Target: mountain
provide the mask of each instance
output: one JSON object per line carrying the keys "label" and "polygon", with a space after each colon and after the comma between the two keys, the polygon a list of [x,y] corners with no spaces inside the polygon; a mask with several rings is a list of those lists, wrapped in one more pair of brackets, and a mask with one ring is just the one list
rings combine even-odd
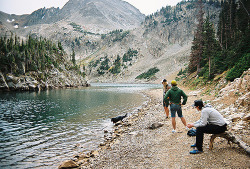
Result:
{"label": "mountain", "polygon": [[[84,65],[89,79],[96,82],[143,82],[148,81],[152,82],[159,79],[165,78],[173,73],[177,72],[188,65],[192,42],[197,25],[197,15],[198,13],[195,2],[182,1],[174,7],[168,6],[153,14],[146,17],[140,28],[135,29],[128,32],[111,32],[105,36],[102,36],[101,40],[94,39],[86,44],[87,39],[84,37],[76,40],[79,45],[74,46],[75,51],[78,51],[79,55],[79,59],[84,58],[80,64]],[[204,4],[205,17],[209,16],[210,20],[216,29],[219,19],[220,9],[220,3],[210,1]],[[155,68],[159,69],[154,78],[142,80],[136,79],[139,75]],[[120,67],[117,63],[120,58]]]}
{"label": "mountain", "polygon": [[59,21],[64,17],[60,15],[60,10],[59,8],[55,8],[51,7],[53,8],[42,8],[35,11],[26,17],[26,22],[21,26],[29,26],[39,24],[50,24]]}
{"label": "mountain", "polygon": [[[2,23],[2,36],[15,23],[19,23],[18,19],[22,17],[22,22],[20,22],[18,29],[10,29],[25,39],[29,34],[33,37],[45,37],[54,41],[60,41],[70,57],[74,53],[78,63],[87,76],[90,82],[141,82],[136,77],[150,69],[159,70],[154,77],[145,81],[152,81],[163,78],[183,68],[187,65],[190,53],[195,30],[197,25],[197,10],[195,1],[182,1],[173,7],[167,6],[151,15],[145,17],[135,8],[126,2],[119,0],[71,0],[61,9],[41,9],[29,15],[23,16],[16,16],[4,14],[5,18],[4,21],[1,13],[0,16]],[[209,1],[204,3],[205,17],[209,14],[210,20],[216,29],[220,11],[220,3],[217,1]],[[15,16],[15,21],[7,24],[6,19],[10,20]],[[23,29],[24,23],[29,23],[30,25]],[[53,19],[56,22],[50,23]]]}
{"label": "mountain", "polygon": [[[144,19],[145,16],[136,8],[128,3],[121,0],[69,0],[62,9],[56,8],[42,8],[35,11],[29,15],[20,15],[22,16],[15,15],[11,15],[0,12],[0,17],[2,25],[5,25],[8,29],[13,31],[13,30],[17,24],[19,28],[26,28],[31,26],[36,26],[42,24],[60,24],[61,22],[74,23],[82,27],[85,31],[89,31],[98,33],[106,31],[110,31],[116,29],[132,29],[138,27]],[[13,21],[11,25],[9,21]],[[27,30],[33,30],[33,27],[32,28]]]}
{"label": "mountain", "polygon": [[65,19],[87,27],[91,25],[99,29],[108,29],[112,30],[117,29],[131,29],[139,26],[144,19],[144,15],[140,13],[140,11],[128,3],[124,1],[118,0],[71,0],[65,4],[61,11],[61,15],[65,17]]}

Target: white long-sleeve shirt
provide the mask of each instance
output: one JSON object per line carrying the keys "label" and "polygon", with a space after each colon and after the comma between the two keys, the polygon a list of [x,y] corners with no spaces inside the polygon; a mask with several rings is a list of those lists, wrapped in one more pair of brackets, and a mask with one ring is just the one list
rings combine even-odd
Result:
{"label": "white long-sleeve shirt", "polygon": [[209,107],[205,107],[207,108],[203,108],[201,112],[201,116],[200,120],[196,121],[194,124],[195,127],[201,127],[206,125],[209,124],[217,125],[222,126],[225,124],[226,124],[226,122],[223,117],[218,111],[213,108]]}
{"label": "white long-sleeve shirt", "polygon": [[166,81],[163,85],[163,98],[167,92],[171,87]]}

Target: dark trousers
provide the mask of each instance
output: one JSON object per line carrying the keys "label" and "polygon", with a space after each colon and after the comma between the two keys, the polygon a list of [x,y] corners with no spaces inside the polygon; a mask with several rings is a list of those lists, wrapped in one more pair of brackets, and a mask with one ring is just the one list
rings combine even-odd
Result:
{"label": "dark trousers", "polygon": [[211,134],[217,134],[225,132],[227,129],[226,124],[223,126],[221,126],[209,124],[208,125],[201,127],[197,127],[196,132],[196,146],[199,151],[203,151],[203,143],[204,133]]}

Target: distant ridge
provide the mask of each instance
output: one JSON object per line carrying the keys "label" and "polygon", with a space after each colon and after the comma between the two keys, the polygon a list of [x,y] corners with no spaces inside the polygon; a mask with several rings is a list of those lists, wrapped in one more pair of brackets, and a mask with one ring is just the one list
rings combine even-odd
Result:
{"label": "distant ridge", "polygon": [[[104,29],[108,30],[121,29],[132,29],[138,27],[144,20],[145,16],[136,8],[130,4],[124,1],[120,0],[69,0],[62,9],[58,8],[42,8],[35,11],[29,15],[11,15],[1,12],[0,13],[0,24],[5,26],[6,20],[10,20],[14,19],[16,24],[21,28],[41,24],[49,24],[58,22],[62,21],[73,22],[77,24],[85,27],[91,30],[99,30]],[[9,29],[13,29],[9,23],[6,24]],[[14,26],[13,23],[11,25]]]}

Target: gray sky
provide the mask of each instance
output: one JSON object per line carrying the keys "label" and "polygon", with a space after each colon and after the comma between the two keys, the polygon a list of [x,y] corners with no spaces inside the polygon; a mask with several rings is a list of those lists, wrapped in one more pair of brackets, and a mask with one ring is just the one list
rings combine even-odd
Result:
{"label": "gray sky", "polygon": [[[62,8],[68,0],[0,0],[0,11],[2,11],[9,14],[15,14],[19,15],[24,14],[29,14],[36,10],[40,8],[47,7],[45,8],[56,7]],[[148,15],[153,13],[168,5],[174,6],[179,2],[182,0],[122,0],[128,2],[137,8],[144,14]]]}

